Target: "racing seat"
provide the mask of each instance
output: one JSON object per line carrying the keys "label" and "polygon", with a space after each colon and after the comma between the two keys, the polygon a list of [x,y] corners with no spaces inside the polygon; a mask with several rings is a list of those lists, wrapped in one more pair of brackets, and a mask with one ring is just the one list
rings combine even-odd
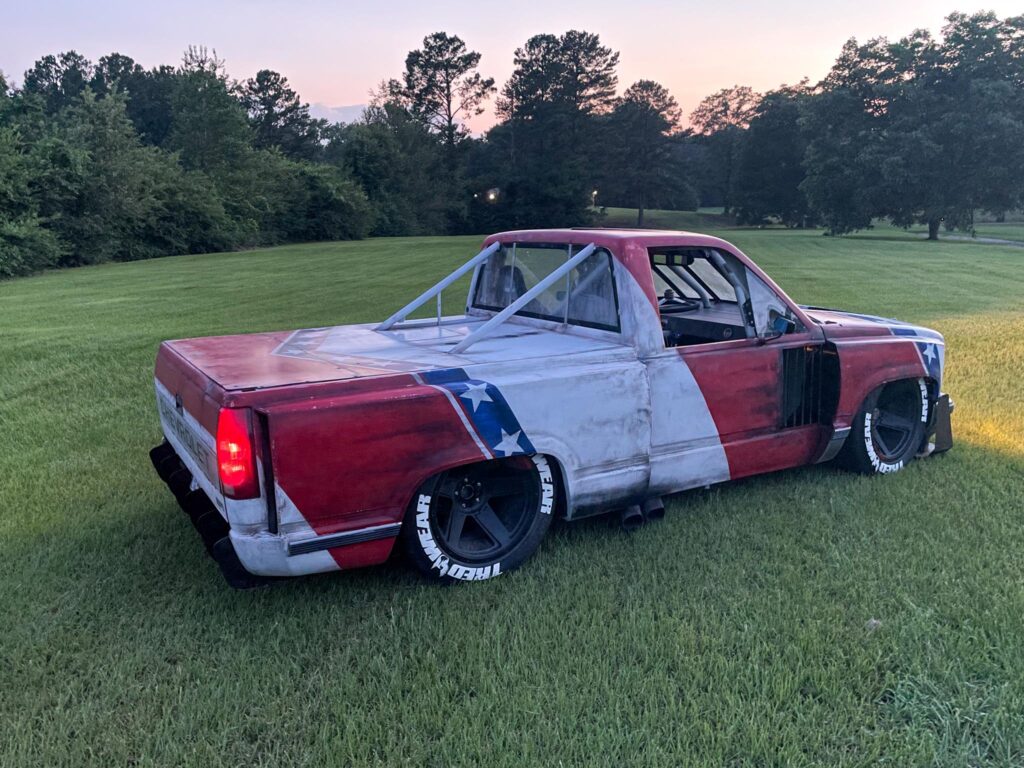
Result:
{"label": "racing seat", "polygon": [[505,306],[513,302],[527,291],[523,275],[519,267],[508,265],[502,267],[499,279],[499,285],[501,288]]}

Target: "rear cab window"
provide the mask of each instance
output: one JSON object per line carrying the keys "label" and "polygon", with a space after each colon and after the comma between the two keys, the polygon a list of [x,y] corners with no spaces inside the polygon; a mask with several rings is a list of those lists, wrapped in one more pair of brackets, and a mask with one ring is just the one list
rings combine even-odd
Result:
{"label": "rear cab window", "polygon": [[[565,276],[549,286],[516,312],[516,315],[620,333],[621,327],[611,253],[600,247]],[[521,297],[578,253],[585,246],[564,244],[506,243],[484,263],[478,276],[471,306],[477,309],[500,312]]]}

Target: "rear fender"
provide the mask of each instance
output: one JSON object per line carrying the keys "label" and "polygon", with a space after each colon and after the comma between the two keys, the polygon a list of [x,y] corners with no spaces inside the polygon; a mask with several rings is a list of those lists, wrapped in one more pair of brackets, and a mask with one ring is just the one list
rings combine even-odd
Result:
{"label": "rear fender", "polygon": [[[266,408],[274,476],[286,502],[319,536],[401,521],[410,496],[427,477],[445,469],[486,458],[443,393],[410,377],[389,377],[375,386],[361,386],[348,395],[292,402]],[[283,509],[282,526],[287,522]]]}

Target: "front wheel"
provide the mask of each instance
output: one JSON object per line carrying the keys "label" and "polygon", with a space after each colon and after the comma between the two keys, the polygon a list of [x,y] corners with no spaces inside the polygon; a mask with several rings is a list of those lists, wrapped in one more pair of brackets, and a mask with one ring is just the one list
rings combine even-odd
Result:
{"label": "front wheel", "polygon": [[875,390],[868,396],[853,423],[851,432],[839,456],[839,463],[847,468],[866,474],[883,474],[899,471],[916,455],[924,440],[930,414],[930,403],[927,386],[924,379],[907,379],[888,383]]}
{"label": "front wheel", "polygon": [[556,499],[556,489],[549,461],[543,455],[489,461],[441,472],[424,483],[414,496],[402,532],[404,548],[418,568],[427,576],[445,582],[485,580],[517,568],[533,554],[551,523]]}

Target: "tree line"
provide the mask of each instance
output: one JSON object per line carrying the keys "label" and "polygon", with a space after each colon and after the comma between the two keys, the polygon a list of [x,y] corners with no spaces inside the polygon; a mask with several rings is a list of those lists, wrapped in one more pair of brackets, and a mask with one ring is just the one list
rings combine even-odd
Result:
{"label": "tree line", "polygon": [[[744,224],[822,225],[834,235],[860,229],[885,216],[901,227],[924,222],[934,238],[942,225],[969,229],[978,209],[1000,214],[1021,205],[1024,194],[1024,17],[1001,19],[990,13],[950,15],[938,40],[921,29],[899,40],[848,41],[825,80],[782,87],[764,95],[739,85],[704,98],[683,129],[681,109],[666,87],[643,79],[618,92],[618,54],[587,31],[535,35],[515,51],[513,74],[500,88],[481,69],[481,56],[458,37],[437,31],[407,56],[398,76],[379,85],[360,121],[340,125],[316,119],[282,74],[264,69],[245,81],[232,80],[215,52],[189,47],[179,65],[147,68],[115,52],[93,63],[73,51],[40,58],[15,89],[0,74],[0,278],[38,269],[293,242],[398,235],[489,232],[501,229],[598,223],[603,205],[635,208],[641,226],[645,209],[720,206]],[[465,126],[493,100],[497,124],[476,138]]]}

